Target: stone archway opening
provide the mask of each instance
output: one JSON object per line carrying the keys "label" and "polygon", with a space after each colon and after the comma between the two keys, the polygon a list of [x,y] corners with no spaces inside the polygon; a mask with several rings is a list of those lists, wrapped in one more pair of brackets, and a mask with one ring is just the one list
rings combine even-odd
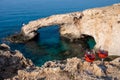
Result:
{"label": "stone archway opening", "polygon": [[59,43],[60,37],[59,26],[57,25],[52,25],[54,26],[50,26],[41,28],[37,31],[39,35],[38,40],[43,44],[47,44],[52,45],[50,44],[55,44]]}
{"label": "stone archway opening", "polygon": [[96,42],[93,36],[90,35],[82,34],[81,37],[87,45],[88,47],[88,49],[93,49],[96,44]]}

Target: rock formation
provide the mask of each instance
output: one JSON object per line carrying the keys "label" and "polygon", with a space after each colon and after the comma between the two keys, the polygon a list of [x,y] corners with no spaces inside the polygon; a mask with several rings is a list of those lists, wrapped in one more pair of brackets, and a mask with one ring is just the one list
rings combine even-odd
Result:
{"label": "rock formation", "polygon": [[[91,36],[95,39],[96,43],[95,48],[97,49],[101,47],[101,48],[106,50],[109,51],[109,55],[120,55],[120,47],[119,49],[120,41],[120,22],[120,4],[114,4],[114,5],[106,7],[100,8],[89,9],[82,12],[77,12],[65,14],[58,15],[54,15],[49,17],[40,19],[33,21],[30,22],[22,27],[21,33],[22,39],[23,41],[32,39],[33,38],[37,35],[37,30],[43,27],[54,25],[59,25],[60,27],[60,32],[61,36],[68,38],[72,40],[81,37],[81,35],[87,35]],[[16,38],[15,35],[14,37]]]}
{"label": "rock formation", "polygon": [[22,52],[21,54],[18,50],[12,51],[11,52],[10,47],[5,44],[1,44],[0,47],[0,80],[6,79],[7,78],[11,78],[16,75],[17,75],[17,71],[20,70],[21,70],[27,67],[32,66],[33,66],[33,62],[32,64],[31,60],[26,59],[22,54]]}
{"label": "rock formation", "polygon": [[16,50],[17,51],[11,51],[9,47],[10,46],[4,45],[6,44],[1,44],[0,47],[0,80],[100,80],[119,80],[120,78],[120,58],[116,58],[115,60],[109,62],[107,61],[104,62],[104,66],[103,64],[102,66],[100,61],[94,61],[91,65],[87,62],[75,57],[74,58],[70,58],[66,60],[58,61],[50,61],[45,63],[42,67],[38,67],[34,66],[34,65],[31,61],[31,60],[25,58],[20,52]]}

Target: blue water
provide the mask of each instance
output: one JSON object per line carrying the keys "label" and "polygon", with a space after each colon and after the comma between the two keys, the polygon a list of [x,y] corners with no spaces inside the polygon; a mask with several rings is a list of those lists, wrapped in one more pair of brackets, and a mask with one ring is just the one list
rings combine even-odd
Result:
{"label": "blue water", "polygon": [[[29,21],[34,20],[45,17],[55,14],[67,13],[76,11],[80,11],[91,8],[97,7],[101,7],[111,5],[115,3],[119,3],[120,1],[120,0],[0,0],[0,43],[2,43],[5,41],[2,39],[12,34],[18,33],[20,30],[23,23],[27,24]],[[65,42],[60,40],[59,34],[59,30],[58,26],[51,26],[53,27],[44,28],[39,30],[40,34],[40,35],[38,40],[29,42],[25,44],[15,44],[7,42],[4,42],[7,44],[12,47],[10,48],[14,50],[16,49],[20,50],[26,58],[30,58],[36,65],[41,66],[45,62],[51,60],[65,59],[67,57],[62,54],[62,53],[67,52],[65,51],[71,50],[71,45]]]}

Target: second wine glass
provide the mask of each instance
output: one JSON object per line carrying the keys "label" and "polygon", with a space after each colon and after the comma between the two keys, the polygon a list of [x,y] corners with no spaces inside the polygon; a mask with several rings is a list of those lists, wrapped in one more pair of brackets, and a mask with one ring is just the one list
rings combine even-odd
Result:
{"label": "second wine glass", "polygon": [[104,50],[98,50],[98,57],[101,58],[102,62],[102,64],[104,64],[104,60],[108,55],[108,51]]}

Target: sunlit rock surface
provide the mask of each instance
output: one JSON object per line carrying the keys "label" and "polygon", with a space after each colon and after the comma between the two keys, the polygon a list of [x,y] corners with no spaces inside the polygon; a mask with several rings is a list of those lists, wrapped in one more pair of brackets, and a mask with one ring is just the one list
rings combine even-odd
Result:
{"label": "sunlit rock surface", "polygon": [[120,58],[116,58],[115,60],[109,62],[107,61],[104,62],[104,65],[101,64],[101,61],[98,60],[93,62],[91,65],[87,62],[75,57],[73,58],[69,58],[65,60],[57,61],[49,61],[45,63],[42,67],[38,67],[34,66],[34,65],[31,61],[31,60],[25,58],[20,52],[16,50],[17,51],[11,51],[9,46],[8,46],[5,44],[1,44],[0,47],[0,80],[119,80],[120,78]]}

